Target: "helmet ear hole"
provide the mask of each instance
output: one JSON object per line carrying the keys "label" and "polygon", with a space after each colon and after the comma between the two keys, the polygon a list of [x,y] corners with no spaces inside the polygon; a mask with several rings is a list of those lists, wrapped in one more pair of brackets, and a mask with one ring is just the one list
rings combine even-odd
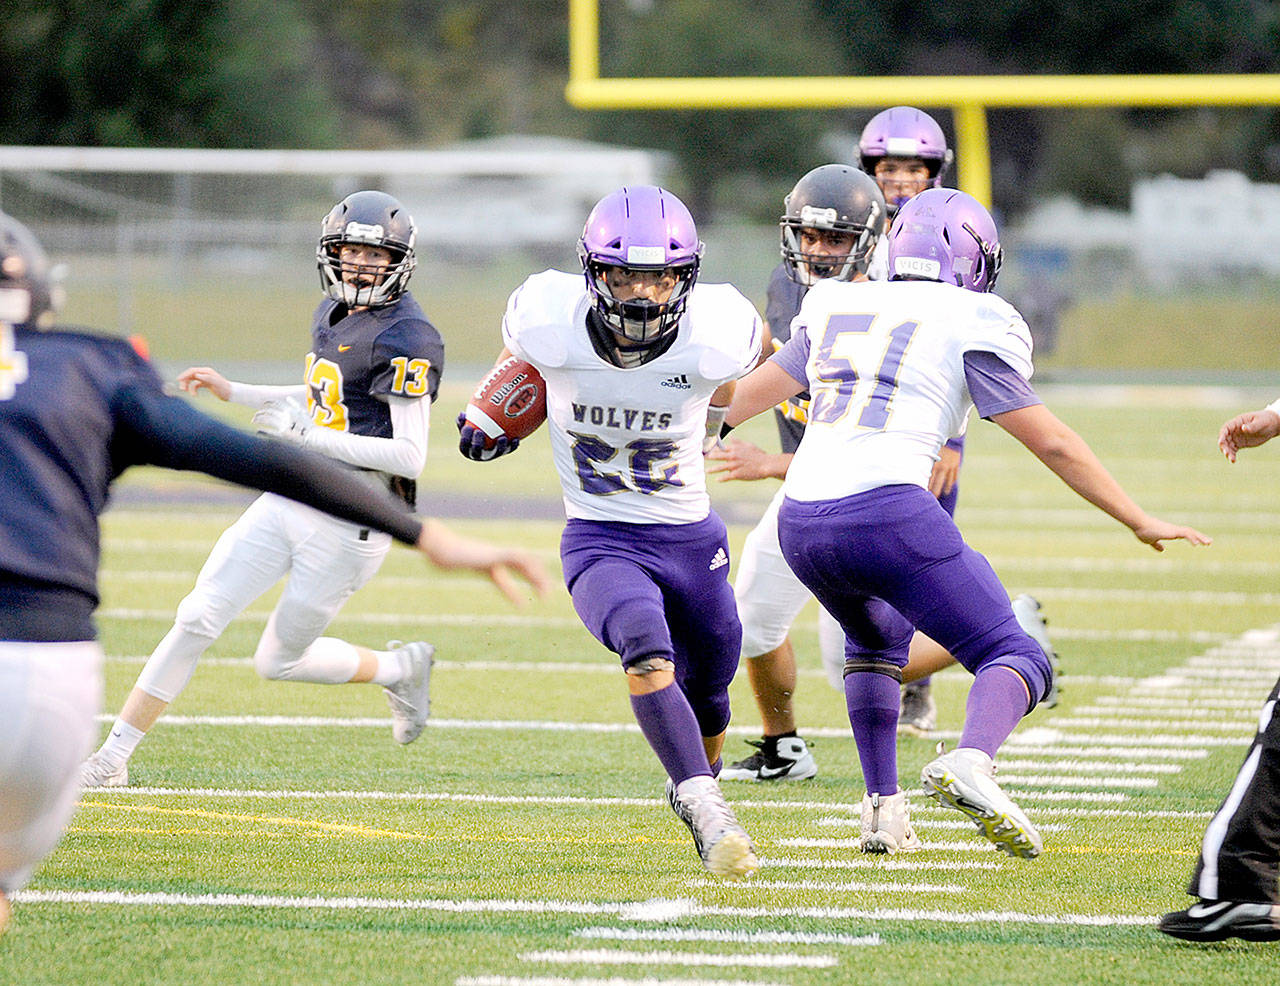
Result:
{"label": "helmet ear hole", "polygon": [[889,244],[889,264],[891,277],[911,277],[935,280],[977,292],[987,292],[993,289],[1002,260],[997,228],[986,208],[970,195],[956,189],[926,189],[906,203],[896,217]]}

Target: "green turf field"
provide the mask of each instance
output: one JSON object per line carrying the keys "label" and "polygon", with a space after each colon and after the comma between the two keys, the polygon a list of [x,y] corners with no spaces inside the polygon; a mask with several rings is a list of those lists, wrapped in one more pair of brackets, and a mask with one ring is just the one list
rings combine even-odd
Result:
{"label": "green turf field", "polygon": [[[662,771],[635,728],[617,662],[578,625],[565,591],[516,611],[485,583],[431,572],[401,549],[335,621],[334,633],[362,643],[425,638],[438,644],[432,723],[413,746],[395,746],[381,689],[262,682],[248,660],[271,600],[262,600],[210,650],[189,687],[133,758],[130,790],[87,792],[66,838],[17,902],[11,931],[0,942],[0,982],[20,984],[262,983],[635,984],[1027,983],[1261,984],[1276,978],[1276,945],[1185,946],[1154,932],[1154,918],[1189,901],[1183,890],[1206,821],[1236,770],[1260,706],[1279,670],[1280,449],[1253,450],[1229,467],[1214,448],[1218,423],[1275,395],[1171,389],[1062,393],[1055,403],[1146,508],[1215,535],[1214,547],[1153,552],[1077,498],[994,426],[973,423],[958,517],[971,542],[988,554],[1011,591],[1031,591],[1043,602],[1068,674],[1061,706],[1032,713],[1002,753],[1002,781],[1042,829],[1047,851],[1034,862],[1000,857],[961,818],[914,794],[913,817],[927,848],[914,854],[868,859],[853,849],[862,785],[841,699],[819,672],[812,606],[794,630],[802,667],[797,706],[804,733],[815,740],[819,777],[781,789],[725,784],[764,861],[760,873],[742,885],[719,885],[702,871],[686,831],[661,799]],[[238,509],[223,488],[140,470],[120,487],[119,505],[106,516],[100,623],[106,654],[106,711],[115,713],[215,538]],[[556,497],[545,434],[505,461],[471,464],[452,451],[452,417],[466,392],[457,382],[438,405],[424,496],[470,533],[528,544],[558,570]],[[736,549],[775,487],[756,483],[714,488]],[[969,678],[951,670],[937,680],[941,738],[955,740]],[[728,757],[736,760],[759,727],[748,689],[736,681]],[[903,783],[911,791],[934,743],[904,738],[899,745]],[[767,422],[741,431],[773,446]]]}

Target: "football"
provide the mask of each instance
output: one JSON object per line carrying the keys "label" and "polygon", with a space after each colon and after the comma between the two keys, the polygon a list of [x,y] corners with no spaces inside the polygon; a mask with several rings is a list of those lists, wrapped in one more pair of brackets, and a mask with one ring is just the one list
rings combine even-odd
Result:
{"label": "football", "polygon": [[466,420],[487,435],[486,448],[492,447],[498,437],[522,439],[528,436],[546,420],[546,382],[536,368],[526,361],[511,357],[496,366],[479,384],[465,410]]}

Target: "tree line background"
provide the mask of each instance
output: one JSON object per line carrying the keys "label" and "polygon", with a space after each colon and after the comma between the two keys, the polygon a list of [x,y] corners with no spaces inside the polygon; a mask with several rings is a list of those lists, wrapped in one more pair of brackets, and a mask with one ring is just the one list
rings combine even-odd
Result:
{"label": "tree line background", "polygon": [[[271,0],[0,0],[0,144],[247,148],[428,147],[504,133],[551,134],[670,151],[679,166],[672,182],[701,216],[740,211],[765,219],[776,213],[779,190],[819,162],[852,157],[852,140],[876,107],[834,111],[577,111],[562,98],[567,74],[567,4],[562,0]],[[980,6],[959,0],[601,0],[601,67],[603,75],[837,75],[1270,72],[1280,69],[1280,6],[1270,0],[988,0]],[[1215,167],[1235,168],[1261,180],[1280,180],[1280,113],[1263,108],[1170,110],[994,110],[990,115],[996,206],[1013,214],[1039,195],[1063,191],[1089,203],[1124,206],[1133,176],[1165,172],[1194,178]],[[946,108],[928,107],[951,132]]]}

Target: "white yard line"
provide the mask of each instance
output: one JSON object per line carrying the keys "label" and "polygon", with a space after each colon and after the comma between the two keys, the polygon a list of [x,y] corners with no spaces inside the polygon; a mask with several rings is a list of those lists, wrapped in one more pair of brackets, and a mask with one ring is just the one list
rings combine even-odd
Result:
{"label": "white yard line", "polygon": [[1208,697],[1200,696],[1189,693],[1185,695],[1155,695],[1099,696],[1092,700],[1095,706],[1103,706],[1123,712],[1145,709],[1158,709],[1171,708],[1184,709],[1193,704],[1197,710],[1231,710],[1256,712],[1256,703],[1251,700]]}
{"label": "white yard line", "polygon": [[[853,881],[777,880],[753,878],[750,885],[753,889],[818,891],[836,893],[900,893],[915,894],[934,893],[948,895],[960,895],[965,893],[965,888],[957,884],[942,884]],[[691,887],[706,888],[724,886],[721,881],[710,878],[690,879],[686,884]]]}
{"label": "white yard line", "polygon": [[688,929],[677,927],[665,927],[646,929],[592,927],[574,931],[575,937],[597,940],[641,941],[702,941],[738,944],[830,944],[846,946],[872,946],[882,944],[878,934],[856,936],[824,933],[782,932],[745,932],[726,929]]}
{"label": "white yard line", "polygon": [[[334,621],[339,624],[396,625],[488,626],[560,628],[583,628],[577,617],[541,617],[502,613],[474,614],[435,614],[425,607],[420,611],[405,613],[342,613]],[[173,621],[173,609],[144,609],[107,607],[98,610],[95,615],[100,619]],[[240,617],[265,621],[271,611],[267,608],[255,608],[243,611]]]}
{"label": "white yard line", "polygon": [[1018,770],[1061,771],[1076,771],[1088,773],[1143,774],[1179,774],[1183,768],[1180,764],[1164,763],[1123,763],[1115,761],[1089,760],[1081,758],[1056,756],[1054,751],[1050,749],[1043,758],[1027,759],[999,758],[998,763],[1001,772]]}
{"label": "white yard line", "polygon": [[793,869],[852,870],[869,869],[891,871],[956,871],[997,869],[1002,864],[992,861],[962,860],[911,860],[862,855],[858,857],[831,860],[778,857],[763,857],[759,860],[762,867],[773,867],[781,869]]}
{"label": "white yard line", "polygon": [[[1043,754],[1050,757],[1078,756],[1083,757],[1095,756],[1123,757],[1130,761],[1147,759],[1164,760],[1203,759],[1208,755],[1207,750],[1170,748],[1076,745],[1053,743],[1040,744],[1023,741],[1027,733],[1016,734],[999,749],[1000,756],[1012,755]],[[999,758],[998,763],[1004,764],[1005,760]]]}
{"label": "white yard line", "polygon": [[[594,805],[598,807],[645,807],[668,804],[666,798],[577,798],[565,795],[523,794],[461,794],[444,791],[302,790],[284,789],[206,788],[149,788],[145,786],[126,786],[122,788],[93,788],[84,790],[81,796],[97,807],[109,807],[110,803],[100,798],[111,795],[142,795],[151,798],[215,798],[229,800],[247,800],[321,802],[336,801],[480,804]],[[1209,816],[1191,812],[1146,812],[1115,808],[1067,808],[1040,802],[1124,802],[1126,795],[1108,791],[1018,791],[1018,798],[1035,806],[1027,810],[1038,817],[1192,818]],[[742,788],[730,788],[728,798],[735,808],[773,812],[789,809],[812,812],[848,812],[850,818],[858,817],[861,805],[817,800],[756,800],[734,796]],[[911,801],[911,810],[923,817],[933,813],[950,814],[952,809],[944,809],[916,794]]]}
{"label": "white yard line", "polygon": [[[1048,723],[1054,727],[1089,728],[1112,728],[1131,729],[1138,733],[1145,729],[1174,730],[1191,726],[1197,729],[1219,732],[1229,732],[1244,736],[1246,731],[1242,729],[1245,720],[1236,720],[1224,722],[1189,718],[1179,719],[1164,719],[1122,718],[1075,715],[1051,718]],[[1248,737],[1252,736],[1253,730],[1248,730]],[[1149,742],[1151,737],[1145,737]],[[1184,736],[1183,742],[1188,742]]]}
{"label": "white yard line", "polygon": [[772,983],[695,979],[656,979],[647,977],[643,979],[631,979],[612,977],[605,979],[598,978],[492,975],[461,977],[455,980],[455,986],[779,986]]}
{"label": "white yard line", "polygon": [[[522,899],[435,899],[297,896],[260,894],[219,894],[133,893],[111,890],[51,891],[27,890],[16,893],[13,901],[25,904],[68,904],[108,906],[250,908],[313,910],[398,910],[454,913],[615,915],[621,918],[644,919],[635,913],[638,902],[599,902]],[[1010,911],[978,911],[893,908],[712,906],[690,901],[677,901],[680,917],[783,918],[853,919],[890,922],[915,921],[970,924],[1019,923],[1038,925],[1088,926],[1149,925],[1155,922],[1154,916],[1114,914],[1040,914]],[[983,851],[995,851],[989,844],[976,847]]]}
{"label": "white yard line", "polygon": [[[928,817],[928,828],[933,829],[945,829],[965,831],[973,831],[974,825],[972,821],[956,817],[955,810],[950,810],[950,816],[936,817],[927,816],[925,812],[918,812],[912,804],[912,819]],[[823,828],[860,828],[862,820],[858,817],[825,816],[816,820],[814,824]],[[1043,831],[1063,831],[1067,826],[1060,823],[1038,823],[1036,827]]]}
{"label": "white yard line", "polygon": [[838,964],[838,958],[830,955],[764,954],[745,954],[612,949],[593,949],[587,950],[538,951],[519,954],[520,961],[531,963],[602,965],[621,964],[683,965],[695,967],[800,968],[829,968]]}

